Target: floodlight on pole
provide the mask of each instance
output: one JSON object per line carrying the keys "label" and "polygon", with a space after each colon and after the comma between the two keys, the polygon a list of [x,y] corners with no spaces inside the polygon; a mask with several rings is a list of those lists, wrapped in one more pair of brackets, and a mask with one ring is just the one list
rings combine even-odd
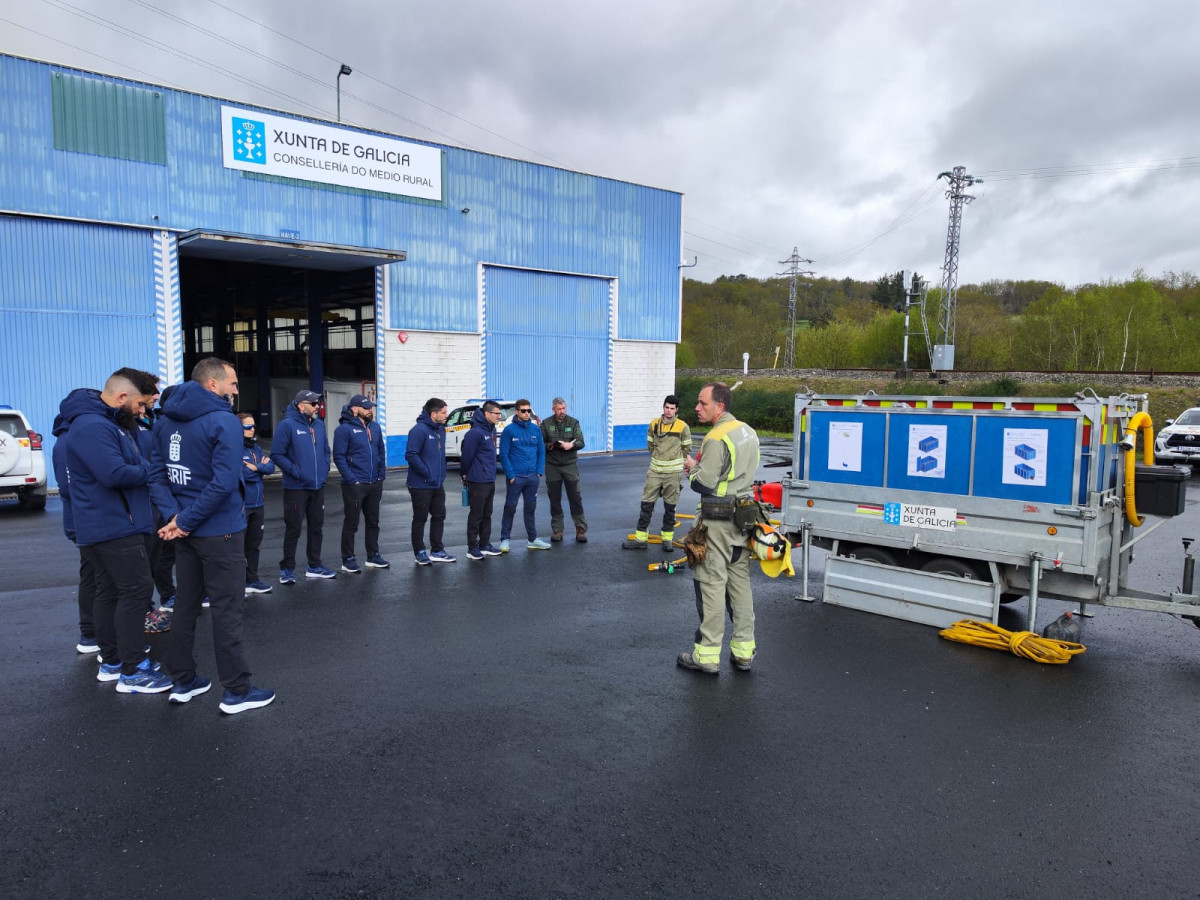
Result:
{"label": "floodlight on pole", "polygon": [[344,75],[348,76],[352,74],[352,68],[346,64],[341,64],[336,81],[337,103],[337,120],[340,124],[341,119],[340,114],[340,78]]}

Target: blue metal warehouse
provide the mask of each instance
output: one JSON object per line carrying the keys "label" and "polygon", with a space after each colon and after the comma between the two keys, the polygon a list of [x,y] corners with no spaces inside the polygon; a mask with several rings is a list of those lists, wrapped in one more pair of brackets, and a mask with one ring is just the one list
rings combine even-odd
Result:
{"label": "blue metal warehouse", "polygon": [[0,336],[0,401],[24,410],[39,431],[48,432],[60,398],[77,386],[100,386],[107,374],[124,364],[157,372],[166,384],[183,381],[195,360],[212,353],[236,362],[242,384],[241,409],[257,411],[265,434],[301,386],[325,392],[332,425],[343,402],[359,390],[376,394],[391,461],[402,459],[406,433],[426,398],[440,396],[453,406],[478,397],[528,398],[545,415],[558,394],[582,423],[590,451],[642,448],[646,426],[673,385],[675,345],[680,337],[681,194],[464,149],[419,141],[0,54]]}

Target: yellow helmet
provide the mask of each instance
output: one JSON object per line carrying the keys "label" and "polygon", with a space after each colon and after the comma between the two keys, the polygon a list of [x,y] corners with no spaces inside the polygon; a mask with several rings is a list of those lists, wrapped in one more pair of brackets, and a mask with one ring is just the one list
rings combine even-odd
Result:
{"label": "yellow helmet", "polygon": [[770,561],[782,559],[788,550],[788,540],[772,526],[768,524],[757,523],[751,534],[751,547],[755,555],[759,560]]}

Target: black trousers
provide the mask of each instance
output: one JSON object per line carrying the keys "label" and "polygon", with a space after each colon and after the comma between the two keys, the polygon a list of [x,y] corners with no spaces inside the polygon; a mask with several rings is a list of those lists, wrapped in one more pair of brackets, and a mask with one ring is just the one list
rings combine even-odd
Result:
{"label": "black trousers", "polygon": [[260,555],[260,549],[263,537],[265,514],[265,507],[245,508],[245,513],[247,521],[243,548],[246,561],[245,580],[247,584],[258,581],[258,571]]}
{"label": "black trousers", "polygon": [[80,548],[95,572],[94,620],[96,637],[104,663],[120,663],[123,674],[132,675],[146,656],[144,629],[146,611],[151,603],[154,589],[145,534],[136,534]]}
{"label": "black trousers", "polygon": [[167,521],[156,516],[156,526],[155,533],[148,536],[150,543],[150,565],[155,586],[160,598],[160,602],[164,602],[176,594],[173,573],[175,562],[175,544],[171,541],[164,541],[158,537],[157,530],[165,525]]}
{"label": "black trousers", "polygon": [[425,549],[424,540],[425,523],[428,518],[432,519],[429,531],[431,551],[444,550],[443,537],[444,523],[446,516],[446,503],[444,486],[434,489],[413,488],[408,488],[412,500],[413,514],[411,533],[411,540],[414,554]]}
{"label": "black trousers", "polygon": [[467,482],[469,509],[467,524],[467,547],[482,547],[490,543],[492,513],[495,493],[495,483],[473,483]]}
{"label": "black trousers", "polygon": [[368,558],[379,553],[380,509],[383,490],[383,481],[370,482],[372,483],[341,484],[344,507],[344,517],[341,535],[341,555],[343,559],[354,556],[354,543],[359,524],[360,514],[365,520],[365,540],[366,554]]}
{"label": "black trousers", "polygon": [[321,553],[323,540],[324,490],[298,490],[284,489],[283,494],[285,532],[283,546],[283,557],[280,564],[281,568],[294,569],[296,550],[303,522],[307,519],[307,566],[314,568],[322,565]]}
{"label": "black trousers", "polygon": [[178,580],[178,591],[168,644],[167,665],[175,682],[191,680],[196,674],[194,647],[196,625],[205,595],[210,599],[214,650],[219,681],[225,688],[243,692],[249,687],[250,672],[242,651],[245,561],[244,551],[244,531],[231,534],[207,537],[189,537],[177,539],[176,561]]}
{"label": "black trousers", "polygon": [[84,552],[86,548],[78,548],[80,557],[79,582],[77,597],[78,603],[80,633],[81,637],[95,638],[96,634],[94,614],[94,605],[96,593],[96,585],[95,572],[90,556]]}

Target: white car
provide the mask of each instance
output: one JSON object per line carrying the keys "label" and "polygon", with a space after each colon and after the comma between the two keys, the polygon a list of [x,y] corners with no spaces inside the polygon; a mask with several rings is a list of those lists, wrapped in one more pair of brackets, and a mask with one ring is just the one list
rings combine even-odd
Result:
{"label": "white car", "polygon": [[[461,456],[461,444],[469,429],[474,412],[487,400],[475,399],[469,400],[466,405],[456,408],[449,414],[446,424],[446,454],[448,461],[459,463]],[[515,415],[516,401],[494,400],[500,406],[502,417],[497,425],[495,439],[497,456],[499,452],[499,435]],[[535,423],[540,424],[540,419],[534,414],[532,418]]]}
{"label": "white car", "polygon": [[41,435],[31,429],[28,421],[21,412],[8,406],[0,406],[0,495],[15,495],[23,508],[33,510],[45,510],[47,498],[46,488],[47,470]]}
{"label": "white car", "polygon": [[1154,449],[1156,462],[1191,462],[1200,466],[1200,408],[1188,408],[1176,419],[1166,419],[1166,426],[1157,435]]}

